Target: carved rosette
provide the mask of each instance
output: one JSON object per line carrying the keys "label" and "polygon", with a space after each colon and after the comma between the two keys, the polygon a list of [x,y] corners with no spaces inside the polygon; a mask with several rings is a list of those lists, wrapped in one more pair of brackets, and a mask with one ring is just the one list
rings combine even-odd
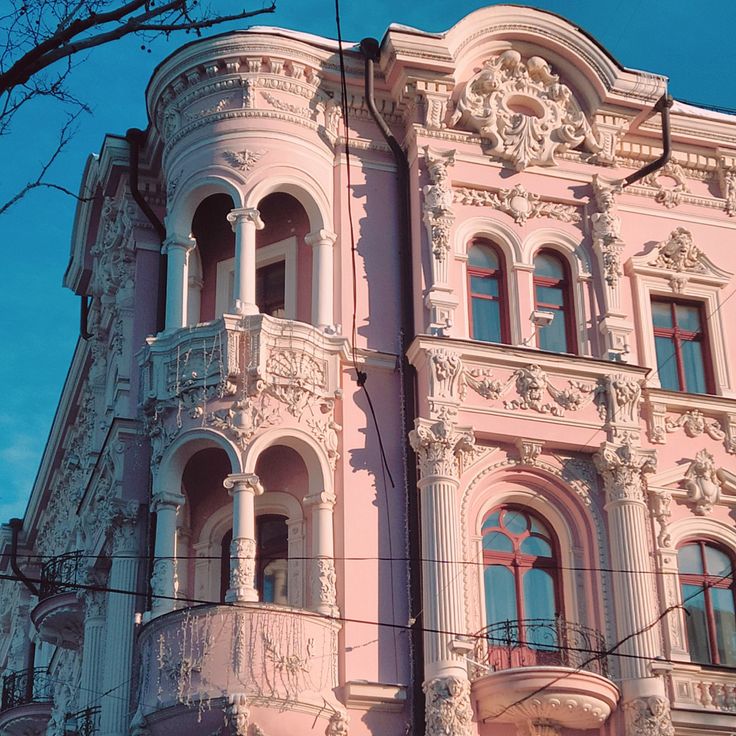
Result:
{"label": "carved rosette", "polygon": [[638,698],[625,704],[625,710],[627,726],[627,736],[675,736],[675,730],[672,724],[669,701],[664,696],[651,696],[646,698]]}
{"label": "carved rosette", "polygon": [[439,421],[433,422],[419,418],[415,420],[415,429],[409,433],[409,439],[418,459],[421,476],[422,480],[433,477],[446,477],[457,479],[460,473],[460,465],[463,455],[472,451],[474,447],[474,436],[472,430],[467,427],[457,427],[453,421]]}
{"label": "carved rosette", "polygon": [[646,451],[634,447],[628,443],[618,445],[611,443],[603,443],[600,449],[593,457],[594,464],[604,483],[608,504],[620,502],[634,501],[643,503],[645,498],[645,474],[654,472],[656,465],[656,457],[654,451]]}
{"label": "carved rosette", "polygon": [[468,129],[479,134],[483,139],[489,154],[507,161],[519,172],[532,165],[555,166],[555,155],[582,145],[594,154],[603,150],[601,139],[591,126],[569,88],[552,71],[547,61],[535,55],[524,61],[518,51],[510,49],[484,62],[483,67],[467,84],[457,102],[455,111],[450,121],[450,126]]}
{"label": "carved rosette", "polygon": [[470,736],[472,723],[472,709],[470,699],[470,684],[467,679],[455,676],[435,678],[424,683],[423,689],[426,697],[426,736]]}
{"label": "carved rosette", "polygon": [[691,463],[684,478],[683,485],[688,492],[688,502],[694,506],[694,512],[698,515],[705,515],[720,501],[721,487],[721,481],[718,476],[714,458],[707,450],[703,449],[696,454],[695,458]]}

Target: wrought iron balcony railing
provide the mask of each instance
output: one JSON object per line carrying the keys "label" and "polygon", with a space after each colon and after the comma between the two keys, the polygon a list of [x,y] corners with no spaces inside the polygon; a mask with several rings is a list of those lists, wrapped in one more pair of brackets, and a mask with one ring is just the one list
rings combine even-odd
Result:
{"label": "wrought iron balcony railing", "polygon": [[83,568],[81,552],[76,551],[51,558],[44,564],[41,573],[41,579],[39,595],[39,600],[44,600],[54,595],[67,592],[75,592],[83,581]]}
{"label": "wrought iron balcony railing", "polygon": [[5,676],[3,682],[2,695],[0,703],[0,711],[4,711],[24,704],[51,701],[53,692],[51,679],[45,669],[38,668],[11,673]]}
{"label": "wrought iron balcony railing", "polygon": [[67,716],[65,727],[65,736],[94,736],[98,729],[100,706],[96,706],[87,708],[74,714]]}
{"label": "wrought iron balcony railing", "polygon": [[536,666],[557,666],[585,670],[607,677],[606,643],[600,631],[558,618],[552,619],[530,619],[498,622],[483,629],[479,634],[477,656],[479,661],[483,661],[493,671]]}

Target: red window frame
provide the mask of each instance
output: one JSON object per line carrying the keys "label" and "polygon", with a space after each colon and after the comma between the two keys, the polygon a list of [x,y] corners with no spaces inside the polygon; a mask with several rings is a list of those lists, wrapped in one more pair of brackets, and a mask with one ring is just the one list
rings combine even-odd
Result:
{"label": "red window frame", "polygon": [[[535,267],[533,279],[533,286],[535,310],[552,312],[556,317],[562,311],[564,319],[566,346],[566,353],[576,354],[578,350],[574,316],[574,307],[570,289],[571,283],[571,275],[568,261],[553,249],[544,248],[535,253],[535,259],[541,255],[551,256],[560,264],[563,274],[563,279],[556,279],[539,275]],[[537,285],[552,288],[558,288],[562,291],[563,299],[562,307],[538,301],[537,296]],[[541,349],[541,328],[538,328],[536,337],[537,347]]]}
{"label": "red window frame", "polygon": [[[691,392],[687,387],[687,377],[682,352],[682,343],[686,341],[697,341],[702,345],[703,365],[703,373],[707,394],[715,393],[706,317],[703,302],[680,300],[657,296],[650,299],[652,304],[664,304],[669,305],[673,328],[656,327],[652,321],[654,337],[663,337],[669,339],[673,345],[679,386],[678,390],[682,392]],[[700,329],[698,333],[678,327],[676,310],[677,306],[697,307],[699,316]],[[656,344],[655,346],[655,360],[656,358]]]}
{"label": "red window frame", "polygon": [[[468,262],[466,270],[468,301],[468,317],[470,338],[481,339],[476,337],[473,322],[473,299],[476,298],[489,301],[497,301],[499,305],[500,335],[502,344],[510,343],[508,320],[508,303],[505,279],[505,264],[502,252],[495,244],[485,238],[476,238],[471,241],[468,250],[468,255],[473,247],[489,249],[494,253],[500,266],[494,270],[472,265]],[[484,294],[479,294],[472,291],[472,277],[494,279],[498,284],[498,296],[494,297]]]}
{"label": "red window frame", "polygon": [[[700,540],[690,540],[681,545],[680,549],[689,546],[699,546],[701,563],[705,573],[683,573],[678,571],[681,589],[684,584],[703,588],[704,594],[706,621],[710,660],[707,664],[721,665],[717,639],[717,628],[711,593],[712,588],[726,589],[731,591],[734,596],[734,604],[736,608],[736,583],[734,579],[732,555],[726,550],[719,546]],[[711,547],[728,556],[731,561],[731,577],[710,573],[707,569],[707,560],[705,552],[705,547]],[[688,602],[683,601],[683,606]]]}

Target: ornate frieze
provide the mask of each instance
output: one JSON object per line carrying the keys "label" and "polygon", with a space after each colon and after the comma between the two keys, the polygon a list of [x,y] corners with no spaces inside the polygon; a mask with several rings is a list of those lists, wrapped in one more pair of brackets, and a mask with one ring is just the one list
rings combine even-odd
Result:
{"label": "ornate frieze", "polygon": [[600,137],[592,127],[570,90],[552,70],[548,62],[538,56],[532,56],[525,61],[517,50],[510,49],[485,61],[482,68],[468,81],[456,103],[449,125],[475,132],[481,136],[487,153],[506,161],[519,172],[532,165],[550,166],[556,164],[555,155],[582,145],[589,151],[596,153],[602,151],[603,147]]}
{"label": "ornate frieze", "polygon": [[[578,381],[570,380],[568,389],[559,389],[550,383],[548,376],[538,365],[531,365],[524,368],[517,369],[512,375],[519,398],[504,402],[505,408],[513,410],[532,410],[544,414],[551,414],[558,417],[564,415],[564,410],[576,411],[592,401],[596,394],[596,387]],[[547,393],[552,398],[554,403],[543,403]]]}
{"label": "ornate frieze", "polygon": [[656,465],[656,457],[654,451],[647,451],[634,447],[630,442],[618,445],[611,443],[603,443],[599,451],[592,456],[596,469],[603,479],[608,503],[613,503],[623,501],[636,501],[643,502],[645,486],[644,475],[654,472]]}
{"label": "ornate frieze", "polygon": [[448,676],[435,678],[424,683],[423,688],[426,698],[426,736],[470,736],[473,716],[470,698],[470,684],[467,679],[455,676]]}
{"label": "ornate frieze", "polygon": [[[687,184],[685,173],[681,165],[674,161],[670,160],[661,168],[645,177],[642,181],[642,183],[656,190],[655,201],[662,204],[669,209],[676,207],[682,202],[683,195],[690,193],[690,190]],[[662,179],[674,181],[674,185],[670,187],[666,187]]]}
{"label": "ornate frieze", "polygon": [[496,191],[466,187],[455,188],[453,198],[455,203],[466,205],[491,207],[511,216],[517,224],[524,225],[529,219],[544,217],[567,223],[578,223],[582,219],[576,207],[543,199],[541,195],[531,193],[520,183],[510,189],[500,189]]}
{"label": "ornate frieze", "polygon": [[651,697],[637,698],[624,704],[627,727],[626,732],[628,736],[675,736],[675,730],[671,718],[669,700],[662,696],[656,695]]}
{"label": "ornate frieze", "polygon": [[711,511],[712,507],[719,502],[721,491],[721,481],[718,476],[714,456],[704,449],[698,452],[688,468],[684,479],[683,485],[688,492],[688,502],[694,506],[694,512],[698,515],[705,515]]}

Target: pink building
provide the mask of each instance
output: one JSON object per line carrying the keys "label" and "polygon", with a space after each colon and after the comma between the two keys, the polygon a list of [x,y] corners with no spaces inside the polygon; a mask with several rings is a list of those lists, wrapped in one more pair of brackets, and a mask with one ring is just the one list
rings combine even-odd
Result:
{"label": "pink building", "polygon": [[381,736],[723,735],[736,732],[736,627],[733,562],[736,557],[736,357],[730,348],[736,252],[736,118],[669,100],[665,77],[623,68],[587,34],[558,16],[526,8],[499,6],[476,11],[442,35],[391,26],[380,45],[368,41],[344,51],[344,80],[336,42],[266,27],[192,42],[161,62],[146,90],[150,127],[109,138],[85,168],[82,187],[96,196],[78,208],[65,284],[83,298],[82,332],[26,515],[1,531],[5,579],[0,590],[0,665],[4,670],[0,734],[14,736],[187,734]]}

